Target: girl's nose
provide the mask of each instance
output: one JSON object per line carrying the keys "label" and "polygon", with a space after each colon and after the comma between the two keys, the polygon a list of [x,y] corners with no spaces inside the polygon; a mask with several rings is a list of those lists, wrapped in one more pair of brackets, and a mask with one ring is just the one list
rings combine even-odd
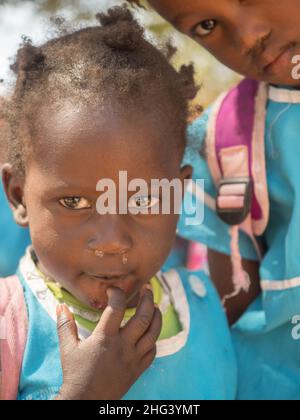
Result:
{"label": "girl's nose", "polygon": [[95,223],[94,234],[91,238],[88,243],[88,250],[95,252],[95,251],[102,252],[106,255],[117,255],[124,254],[129,251],[132,247],[132,239],[120,215],[102,215],[97,217],[97,223]]}
{"label": "girl's nose", "polygon": [[243,56],[247,56],[252,55],[256,58],[256,54],[258,55],[262,53],[266,47],[266,43],[270,36],[271,32],[269,26],[254,19],[252,20],[248,16],[248,19],[244,19],[242,24],[239,25],[236,30],[236,43]]}

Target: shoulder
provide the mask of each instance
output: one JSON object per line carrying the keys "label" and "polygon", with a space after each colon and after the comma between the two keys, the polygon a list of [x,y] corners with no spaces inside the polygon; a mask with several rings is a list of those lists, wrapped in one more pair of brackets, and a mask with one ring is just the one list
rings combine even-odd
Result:
{"label": "shoulder", "polygon": [[9,326],[10,327],[15,326],[22,328],[27,325],[27,312],[23,288],[17,275],[5,278],[0,278],[0,339],[6,339],[8,332],[6,327]]}
{"label": "shoulder", "polygon": [[187,149],[191,148],[194,150],[198,149],[197,150],[201,149],[202,146],[205,139],[209,120],[209,118],[211,114],[212,107],[209,107],[208,109],[197,118],[188,125],[187,132]]}
{"label": "shoulder", "polygon": [[210,116],[212,111],[213,105],[209,107],[199,116],[188,125],[188,135],[192,136],[199,135],[199,133],[205,135],[206,130],[209,119]]}
{"label": "shoulder", "polygon": [[[220,343],[229,349],[231,348],[231,339],[229,326],[221,300],[208,274],[204,271],[192,271],[188,270],[183,267],[178,267],[162,274],[171,291],[172,301],[182,323],[187,329],[197,333],[197,339],[199,342],[209,340],[216,343]],[[218,333],[216,336],[213,331],[216,325],[218,326]]]}
{"label": "shoulder", "polygon": [[5,278],[0,278],[0,285],[0,360],[5,361],[2,365],[2,372],[0,368],[1,384],[1,398],[6,399],[15,399],[17,395],[19,382],[19,377],[27,336],[28,319],[27,314],[26,305],[24,297],[23,288],[17,276]]}
{"label": "shoulder", "polygon": [[12,300],[17,296],[23,296],[23,289],[18,277],[15,275],[8,277],[4,278],[0,278],[0,315],[4,313],[7,307]]}
{"label": "shoulder", "polygon": [[187,131],[188,138],[188,142],[191,143],[201,145],[205,139],[209,123],[210,117],[212,117],[216,108],[218,108],[225,98],[231,98],[233,95],[233,102],[236,102],[236,96],[242,96],[244,100],[246,96],[255,98],[258,89],[260,85],[260,83],[256,81],[248,79],[242,79],[241,81],[226,91],[220,94],[212,104],[197,118],[189,124]]}
{"label": "shoulder", "polygon": [[[208,108],[204,113],[192,122],[189,125],[187,129],[187,141],[184,155],[182,163],[182,166],[191,165],[194,169],[194,178],[200,178],[207,179],[209,176],[209,172],[206,159],[205,144],[206,139],[208,130],[208,126],[212,109],[213,108]],[[198,174],[199,170],[201,172]]]}
{"label": "shoulder", "polygon": [[192,271],[184,267],[176,267],[162,273],[163,278],[166,283],[171,290],[175,290],[178,297],[184,293],[188,296],[191,294],[201,299],[215,299],[220,300],[216,291],[212,283],[208,274],[204,270]]}

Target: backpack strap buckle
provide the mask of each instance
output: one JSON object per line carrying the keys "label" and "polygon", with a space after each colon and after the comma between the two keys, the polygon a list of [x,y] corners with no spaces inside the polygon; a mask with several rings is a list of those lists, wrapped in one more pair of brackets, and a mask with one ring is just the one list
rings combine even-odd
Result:
{"label": "backpack strap buckle", "polygon": [[252,204],[253,184],[252,180],[248,177],[239,177],[235,178],[223,178],[220,182],[217,195],[217,206],[216,210],[219,217],[227,224],[233,226],[242,224],[246,219],[250,213]]}

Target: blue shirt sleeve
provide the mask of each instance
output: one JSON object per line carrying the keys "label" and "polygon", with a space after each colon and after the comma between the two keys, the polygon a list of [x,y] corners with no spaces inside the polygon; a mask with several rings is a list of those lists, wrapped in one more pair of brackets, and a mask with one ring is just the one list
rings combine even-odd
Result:
{"label": "blue shirt sleeve", "polygon": [[[184,238],[202,243],[211,249],[230,256],[230,243],[231,239],[228,225],[221,221],[215,211],[205,204],[201,206],[203,209],[201,219],[196,225],[187,225],[187,209],[191,208],[191,203],[195,208],[196,199],[190,193],[186,193],[182,214],[179,221],[178,228],[178,234]],[[204,192],[215,201],[216,199],[217,191],[213,180],[205,157],[204,146],[208,122],[211,111],[209,108],[203,115],[196,120],[189,126],[187,135],[188,139],[185,154],[183,161],[183,165],[191,165],[194,171],[193,176],[193,181],[200,180],[204,188]],[[240,251],[243,258],[253,260],[260,260],[250,238],[242,232],[240,234]]]}

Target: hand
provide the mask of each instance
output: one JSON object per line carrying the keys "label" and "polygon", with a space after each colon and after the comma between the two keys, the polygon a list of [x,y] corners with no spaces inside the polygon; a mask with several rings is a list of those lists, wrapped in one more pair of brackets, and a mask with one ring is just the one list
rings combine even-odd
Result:
{"label": "hand", "polygon": [[65,305],[60,305],[57,310],[58,320],[58,329],[63,375],[63,384],[59,394],[55,399],[59,400],[117,400],[123,397],[138,378],[152,363],[156,354],[156,342],[161,331],[162,319],[159,309],[154,306],[152,290],[145,288],[134,316],[123,328],[120,327],[126,310],[126,301],[124,292],[116,288],[109,288],[108,293],[108,305],[104,311],[99,322],[92,335],[87,339],[81,342],[78,337],[77,326],[71,313]]}

